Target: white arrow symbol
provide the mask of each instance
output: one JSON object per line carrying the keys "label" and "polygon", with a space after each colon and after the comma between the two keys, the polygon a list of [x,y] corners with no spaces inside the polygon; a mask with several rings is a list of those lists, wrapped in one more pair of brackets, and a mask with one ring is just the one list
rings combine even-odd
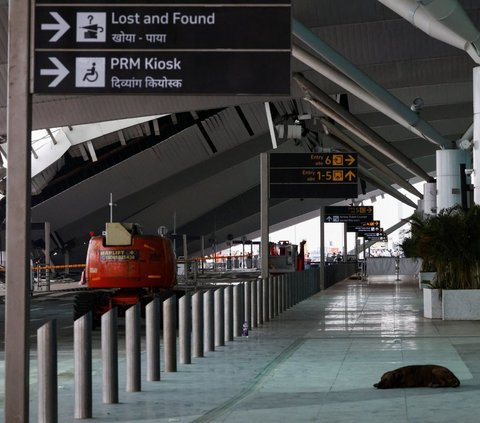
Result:
{"label": "white arrow symbol", "polygon": [[49,60],[57,67],[54,69],[40,69],[40,75],[45,76],[53,75],[56,76],[51,82],[48,86],[51,87],[55,87],[69,74],[69,70],[55,57],[49,57]]}
{"label": "white arrow symbol", "polygon": [[57,23],[49,24],[42,24],[41,27],[42,30],[53,30],[58,31],[48,40],[51,42],[55,42],[59,40],[66,32],[70,27],[70,25],[56,12],[49,12],[51,16],[55,19]]}

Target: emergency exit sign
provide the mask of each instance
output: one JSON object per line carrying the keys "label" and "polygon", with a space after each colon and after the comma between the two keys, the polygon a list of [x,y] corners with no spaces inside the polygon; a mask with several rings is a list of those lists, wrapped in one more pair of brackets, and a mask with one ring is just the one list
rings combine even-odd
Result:
{"label": "emergency exit sign", "polygon": [[130,1],[81,2],[77,1],[37,0],[35,5],[33,93],[141,93],[192,94],[252,94],[289,95],[291,75],[291,3],[285,0],[267,1],[259,0],[243,2],[233,0],[198,2],[189,0],[176,2],[166,1],[143,1],[137,6]]}

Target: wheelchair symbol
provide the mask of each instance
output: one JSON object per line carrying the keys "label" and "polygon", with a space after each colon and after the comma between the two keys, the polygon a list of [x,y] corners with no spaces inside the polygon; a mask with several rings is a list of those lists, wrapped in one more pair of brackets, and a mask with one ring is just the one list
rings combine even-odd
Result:
{"label": "wheelchair symbol", "polygon": [[93,82],[97,81],[98,77],[98,73],[95,68],[96,67],[96,63],[94,61],[92,64],[92,67],[88,69],[87,70],[83,78],[83,81]]}

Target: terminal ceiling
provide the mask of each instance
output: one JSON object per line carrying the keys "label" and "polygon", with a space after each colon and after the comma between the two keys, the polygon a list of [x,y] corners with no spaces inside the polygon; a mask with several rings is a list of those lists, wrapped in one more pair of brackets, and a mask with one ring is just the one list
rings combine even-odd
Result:
{"label": "terminal ceiling", "polygon": [[[95,137],[73,145],[57,159],[32,179],[32,221],[37,222],[49,221],[57,243],[81,246],[88,238],[89,231],[101,231],[110,215],[108,203],[112,192],[114,220],[140,223],[149,234],[162,225],[172,230],[175,221],[177,233],[195,237],[204,234],[208,246],[211,239],[223,245],[230,234],[236,237],[258,235],[260,221],[259,154],[273,149],[265,110],[265,102],[269,102],[275,126],[301,124],[302,136],[296,139],[277,138],[279,152],[352,151],[340,138],[346,135],[364,149],[370,160],[360,154],[361,176],[365,182],[356,199],[346,198],[271,200],[270,220],[275,229],[308,213],[316,213],[321,205],[356,203],[385,191],[389,185],[396,191],[401,186],[374,163],[381,162],[403,180],[413,183],[426,179],[379,151],[326,115],[315,95],[325,93],[349,113],[383,138],[387,148],[393,147],[426,175],[434,176],[436,144],[411,132],[301,60],[292,56],[292,80],[291,97],[243,96],[101,95],[33,96],[33,129],[60,128],[67,134],[86,130],[84,124],[93,125]],[[452,148],[473,123],[472,71],[476,64],[466,52],[429,36],[376,0],[292,0],[293,19],[339,53],[361,71],[409,107],[416,98],[421,98],[423,105],[418,114],[445,140],[444,148]],[[3,1],[0,17],[0,134],[6,134],[7,38],[8,6]],[[109,131],[98,130],[96,123],[149,116],[136,124]],[[475,27],[480,28],[480,3],[476,0],[461,0],[461,4]],[[292,39],[294,49],[323,63],[325,59],[293,32]],[[198,252],[200,242],[192,240],[188,251]],[[311,90],[298,83],[306,80]]]}

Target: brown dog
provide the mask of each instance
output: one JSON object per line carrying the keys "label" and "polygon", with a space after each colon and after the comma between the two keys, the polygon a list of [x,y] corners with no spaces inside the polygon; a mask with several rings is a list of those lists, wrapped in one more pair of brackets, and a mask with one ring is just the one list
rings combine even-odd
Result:
{"label": "brown dog", "polygon": [[379,389],[403,388],[424,387],[438,388],[441,387],[457,387],[461,384],[456,376],[448,369],[444,367],[436,365],[410,365],[387,372],[382,375],[380,382],[373,385],[375,387]]}

